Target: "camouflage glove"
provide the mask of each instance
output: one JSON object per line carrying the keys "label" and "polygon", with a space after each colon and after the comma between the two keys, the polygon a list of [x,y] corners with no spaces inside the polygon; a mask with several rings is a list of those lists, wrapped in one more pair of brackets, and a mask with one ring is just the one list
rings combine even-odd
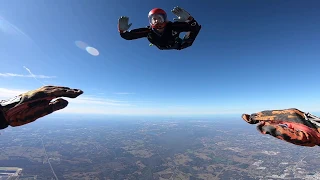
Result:
{"label": "camouflage glove", "polygon": [[[4,100],[0,101],[0,129],[3,129],[9,126],[20,126],[34,121],[55,111],[60,110],[64,108],[68,105],[68,101],[58,97],[63,97],[76,98],[84,92],[78,89],[71,89],[67,87],[55,86],[43,86],[43,87],[21,94],[13,98],[8,100]],[[50,101],[56,98],[59,98],[54,101]]]}
{"label": "camouflage glove", "polygon": [[257,130],[264,134],[269,134],[277,138],[288,142],[296,145],[313,147],[314,146],[320,146],[320,119],[317,117],[299,110],[300,109],[290,108],[292,109],[276,110],[267,110],[252,114],[243,114],[242,117],[247,123],[252,124],[257,124]]}

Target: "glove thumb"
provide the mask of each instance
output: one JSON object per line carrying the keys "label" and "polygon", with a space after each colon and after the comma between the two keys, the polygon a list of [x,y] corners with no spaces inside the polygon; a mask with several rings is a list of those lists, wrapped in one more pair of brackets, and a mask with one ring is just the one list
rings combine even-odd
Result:
{"label": "glove thumb", "polygon": [[279,134],[279,132],[277,132],[277,125],[275,125],[263,122],[261,122],[256,126],[258,127],[256,127],[259,132],[263,134],[269,134],[275,137],[282,134]]}
{"label": "glove thumb", "polygon": [[178,18],[173,18],[174,21],[178,22],[182,22],[182,20]]}

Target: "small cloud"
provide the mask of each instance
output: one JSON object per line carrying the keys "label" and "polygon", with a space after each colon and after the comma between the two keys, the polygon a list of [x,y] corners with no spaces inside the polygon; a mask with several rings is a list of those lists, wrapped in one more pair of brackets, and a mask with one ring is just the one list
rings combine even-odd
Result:
{"label": "small cloud", "polygon": [[0,77],[16,77],[31,78],[36,78],[43,79],[56,78],[56,76],[52,76],[38,75],[34,75],[34,76],[30,74],[30,75],[17,74],[13,73],[0,73]]}

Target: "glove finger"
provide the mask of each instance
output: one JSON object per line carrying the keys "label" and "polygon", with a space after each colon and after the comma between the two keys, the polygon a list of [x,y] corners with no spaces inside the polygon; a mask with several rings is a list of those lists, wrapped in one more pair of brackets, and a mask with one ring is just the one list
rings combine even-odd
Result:
{"label": "glove finger", "polygon": [[176,6],[173,8],[177,10],[181,9],[179,6]]}
{"label": "glove finger", "polygon": [[122,22],[124,18],[123,17],[122,15],[118,20],[120,22]]}
{"label": "glove finger", "polygon": [[176,16],[177,15],[180,15],[181,13],[182,12],[177,9],[175,11]]}
{"label": "glove finger", "polygon": [[83,91],[79,89],[72,89],[68,87],[60,86],[44,86],[42,87],[32,91],[26,92],[28,93],[23,94],[23,97],[26,101],[31,100],[36,100],[45,98],[49,100],[59,97],[62,97],[75,98],[84,93],[83,92]]}
{"label": "glove finger", "polygon": [[181,12],[187,15],[190,15],[190,13],[183,9],[181,9]]}
{"label": "glove finger", "polygon": [[171,10],[173,14],[174,12],[175,16],[178,12],[178,10],[176,6],[173,10]]}
{"label": "glove finger", "polygon": [[252,115],[246,114],[242,114],[242,119],[246,121],[246,122],[250,124],[255,124],[259,122],[257,121],[252,119],[251,116]]}
{"label": "glove finger", "polygon": [[182,13],[183,11],[183,9],[179,7],[177,7],[176,10],[177,13]]}
{"label": "glove finger", "polygon": [[128,24],[129,20],[129,18],[124,18],[124,21],[122,21],[126,24]]}
{"label": "glove finger", "polygon": [[253,120],[260,121],[287,121],[301,123],[305,123],[305,113],[297,109],[293,108],[289,109],[279,110],[268,110],[259,112],[251,115],[251,117]]}
{"label": "glove finger", "polygon": [[36,120],[53,112],[64,108],[68,106],[68,101],[60,98],[52,102],[45,100],[38,101],[28,105],[28,106],[23,105],[16,107],[15,108],[15,113],[9,113],[12,115],[7,117],[7,120],[10,125],[11,126],[16,127],[14,126],[19,126],[33,122]]}
{"label": "glove finger", "polygon": [[[48,111],[46,112],[49,114],[56,111],[63,109],[67,107],[69,102],[67,100],[60,98],[59,98],[54,101],[49,103],[48,107],[47,108]],[[52,112],[49,111],[53,110],[52,111]]]}
{"label": "glove finger", "polygon": [[184,22],[184,20],[179,18],[174,18],[174,21],[179,22]]}
{"label": "glove finger", "polygon": [[119,23],[122,24],[126,22],[126,19],[125,18],[121,18],[120,20],[119,18]]}
{"label": "glove finger", "polygon": [[119,22],[124,23],[129,21],[129,18],[125,16],[121,16],[119,20]]}

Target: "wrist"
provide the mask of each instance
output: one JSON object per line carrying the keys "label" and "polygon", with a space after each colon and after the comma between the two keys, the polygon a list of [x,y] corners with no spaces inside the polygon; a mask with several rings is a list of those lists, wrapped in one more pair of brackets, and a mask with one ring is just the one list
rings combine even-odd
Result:
{"label": "wrist", "polygon": [[194,18],[191,16],[189,16],[185,21],[185,22],[189,22],[188,23],[192,21],[193,21]]}
{"label": "wrist", "polygon": [[124,33],[128,30],[122,30],[118,29],[119,33]]}

